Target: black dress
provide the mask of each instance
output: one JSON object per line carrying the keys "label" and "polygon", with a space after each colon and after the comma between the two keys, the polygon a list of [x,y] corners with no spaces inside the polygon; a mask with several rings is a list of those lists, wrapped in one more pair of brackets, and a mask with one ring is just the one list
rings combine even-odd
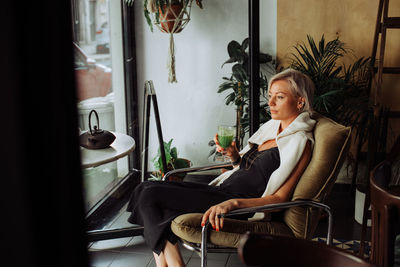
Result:
{"label": "black dress", "polygon": [[128,220],[130,223],[144,226],[144,237],[147,243],[155,253],[160,254],[164,247],[167,240],[175,245],[177,238],[172,232],[170,228],[170,222],[176,217],[183,214],[196,212],[203,213],[212,206],[227,200],[234,198],[256,198],[261,197],[264,192],[270,176],[274,170],[278,168],[280,163],[279,152],[277,147],[262,151],[258,151],[255,144],[242,158],[240,168],[219,186],[212,186],[204,184],[187,182],[165,181],[145,181],[138,185],[134,190],[130,199],[127,209],[131,214]]}

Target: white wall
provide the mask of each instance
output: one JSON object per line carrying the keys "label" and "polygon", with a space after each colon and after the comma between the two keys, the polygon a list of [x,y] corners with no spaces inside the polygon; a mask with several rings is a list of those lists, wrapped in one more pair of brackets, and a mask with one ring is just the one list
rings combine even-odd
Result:
{"label": "white wall", "polygon": [[[167,59],[168,55],[169,35],[161,32],[155,27],[153,34],[145,21],[143,13],[143,1],[135,1],[137,60],[139,96],[139,119],[143,118],[143,88],[145,80],[153,80],[158,100],[164,140],[174,139],[173,144],[178,148],[178,156],[190,159],[195,166],[209,164],[213,160],[206,158],[210,150],[208,143],[213,137],[219,124],[235,124],[235,111],[234,106],[227,107],[224,103],[226,94],[217,94],[218,86],[223,82],[222,77],[230,75],[231,65],[226,65],[221,70],[221,65],[228,57],[226,46],[232,39],[240,42],[248,36],[248,0],[203,0],[204,10],[198,8],[194,0],[191,15],[191,21],[181,33],[174,35],[175,41],[176,74],[178,83],[168,84],[168,78]],[[262,0],[260,4],[260,51],[276,55],[276,0]],[[153,113],[150,122],[149,161],[149,170],[153,170],[153,165],[151,161],[158,149],[158,141]]]}

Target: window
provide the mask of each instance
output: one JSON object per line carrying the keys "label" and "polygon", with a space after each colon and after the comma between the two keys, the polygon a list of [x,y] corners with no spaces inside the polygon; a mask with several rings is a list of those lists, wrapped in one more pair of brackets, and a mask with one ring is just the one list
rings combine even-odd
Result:
{"label": "window", "polygon": [[[126,128],[129,107],[125,104],[133,101],[126,101],[125,87],[123,51],[122,36],[121,2],[117,1],[103,0],[72,0],[73,22],[74,56],[75,61],[74,68],[77,86],[77,105],[80,131],[87,131],[89,127],[89,112],[94,109],[99,114],[99,127],[102,129],[126,134],[130,130]],[[123,183],[129,173],[130,166],[128,156],[116,161],[92,168],[82,168],[85,204],[87,213],[93,212],[104,200],[108,194]],[[92,116],[91,125],[96,125],[95,116]],[[113,38],[109,37],[113,32]]]}

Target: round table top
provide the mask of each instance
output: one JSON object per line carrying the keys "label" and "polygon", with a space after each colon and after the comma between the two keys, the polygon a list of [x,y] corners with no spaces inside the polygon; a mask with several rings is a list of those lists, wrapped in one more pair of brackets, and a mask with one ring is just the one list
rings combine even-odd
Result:
{"label": "round table top", "polygon": [[82,168],[87,168],[100,166],[100,165],[114,161],[118,159],[127,155],[135,149],[135,143],[134,139],[130,136],[125,134],[120,133],[112,132],[116,137],[113,143],[108,148],[100,149],[88,149],[81,146],[80,148],[81,154],[81,162]]}

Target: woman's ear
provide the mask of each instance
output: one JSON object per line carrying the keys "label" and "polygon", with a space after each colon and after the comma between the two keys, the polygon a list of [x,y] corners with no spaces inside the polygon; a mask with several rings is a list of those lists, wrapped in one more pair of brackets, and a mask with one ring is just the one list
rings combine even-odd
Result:
{"label": "woman's ear", "polygon": [[305,98],[303,97],[298,97],[298,100],[297,105],[299,109],[303,108],[305,104]]}

